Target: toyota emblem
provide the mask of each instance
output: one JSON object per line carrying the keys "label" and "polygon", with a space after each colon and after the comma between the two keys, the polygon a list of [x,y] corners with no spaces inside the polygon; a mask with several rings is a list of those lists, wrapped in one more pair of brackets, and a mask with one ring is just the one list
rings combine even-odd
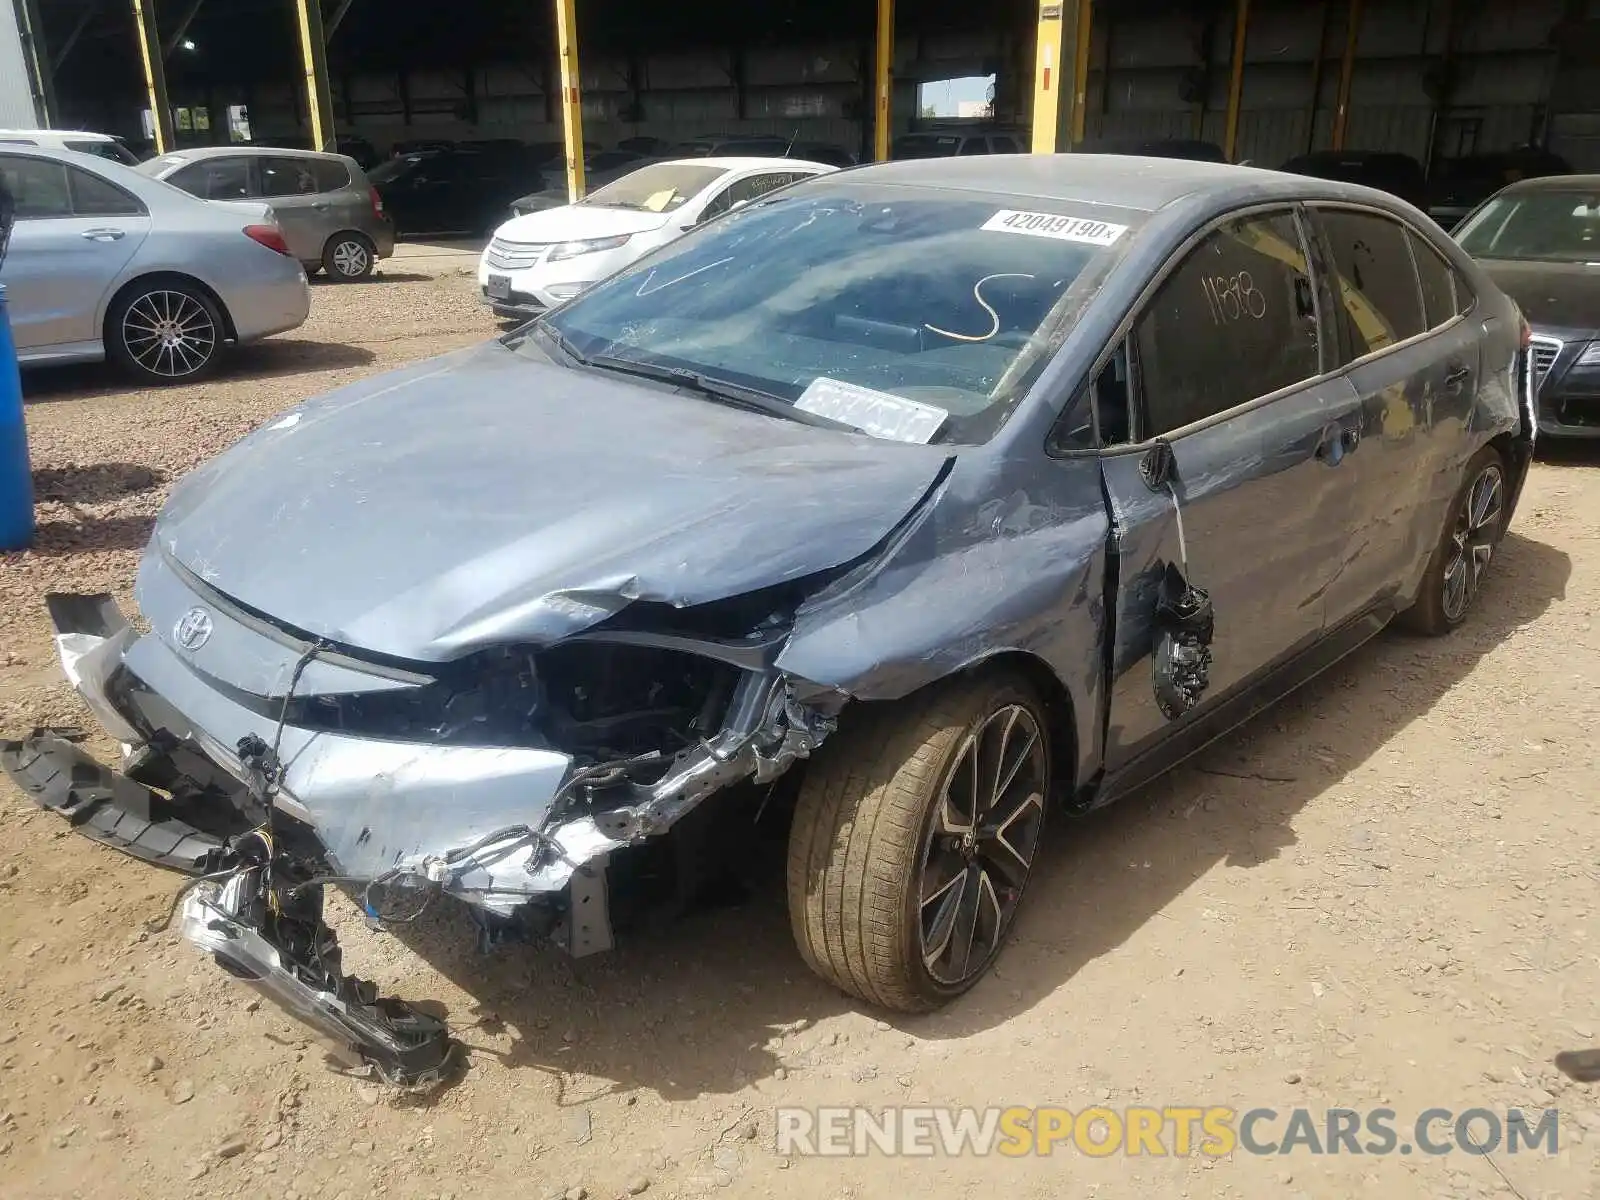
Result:
{"label": "toyota emblem", "polygon": [[187,611],[179,620],[174,628],[174,637],[179,646],[191,652],[200,649],[209,639],[213,631],[213,619],[207,611],[196,606]]}

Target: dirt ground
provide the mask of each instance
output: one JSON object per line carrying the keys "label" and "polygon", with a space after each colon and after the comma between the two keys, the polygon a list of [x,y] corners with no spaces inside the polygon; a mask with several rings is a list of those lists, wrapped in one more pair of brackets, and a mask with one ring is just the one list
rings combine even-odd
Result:
{"label": "dirt ground", "polygon": [[[1600,1043],[1600,809],[1595,802],[1600,573],[1600,455],[1563,452],[1538,463],[1477,614],[1457,636],[1434,642],[1387,635],[1144,794],[1080,823],[1056,822],[1013,943],[991,980],[938,1016],[883,1021],[810,977],[792,950],[778,880],[748,904],[701,915],[591,961],[513,946],[479,957],[461,915],[444,910],[400,938],[339,914],[349,967],[407,998],[438,1001],[472,1055],[463,1081],[426,1100],[394,1096],[328,1071],[297,1031],[171,935],[142,932],[166,907],[179,880],[86,842],[0,782],[0,1197],[437,1198],[587,1196],[890,1197],[1580,1197],[1600,1195],[1600,1089],[1567,1083],[1548,1065],[1555,1052]],[[59,675],[40,598],[50,589],[110,590],[127,604],[138,553],[171,481],[277,411],[332,386],[492,334],[458,256],[397,259],[367,286],[318,285],[309,324],[246,353],[216,382],[171,391],[131,391],[98,367],[30,376],[27,414],[40,500],[38,548],[0,559],[0,736],[42,724],[93,725]],[[1561,1109],[1557,1155],[1120,1157],[780,1159],[773,1145],[774,1106],[863,1105],[1213,1105],[1397,1110],[1400,1129],[1425,1108]]]}

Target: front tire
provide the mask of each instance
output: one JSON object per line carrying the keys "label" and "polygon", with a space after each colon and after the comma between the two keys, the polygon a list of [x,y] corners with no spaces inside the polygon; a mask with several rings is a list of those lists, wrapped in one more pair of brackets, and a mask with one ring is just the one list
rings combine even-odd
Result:
{"label": "front tire", "polygon": [[1509,494],[1505,461],[1495,449],[1486,446],[1470,460],[1461,485],[1446,514],[1444,528],[1426,572],[1418,599],[1401,619],[1413,631],[1431,636],[1442,636],[1462,625],[1477,598],[1484,577],[1509,520]]}
{"label": "front tire", "polygon": [[853,714],[860,719],[840,730],[807,769],[789,839],[788,896],[792,930],[800,953],[812,970],[842,990],[880,1007],[906,1012],[932,1011],[968,990],[989,970],[1010,931],[1038,846],[1050,784],[1050,741],[1044,708],[1034,691],[1011,676],[993,676],[944,684],[918,701]]}
{"label": "front tire", "polygon": [[194,382],[210,374],[218,363],[226,334],[221,311],[209,294],[191,283],[163,279],[143,282],[118,298],[106,316],[105,340],[109,355],[121,368],[147,384],[166,385]]}
{"label": "front tire", "polygon": [[376,264],[377,257],[375,248],[368,238],[356,233],[347,232],[335,235],[326,245],[322,261],[322,267],[330,279],[342,282],[353,282],[363,280],[371,276]]}

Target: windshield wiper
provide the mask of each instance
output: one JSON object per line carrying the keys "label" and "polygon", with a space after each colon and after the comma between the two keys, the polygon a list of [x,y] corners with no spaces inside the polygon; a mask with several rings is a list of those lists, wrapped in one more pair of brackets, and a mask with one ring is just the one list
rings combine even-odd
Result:
{"label": "windshield wiper", "polygon": [[778,418],[808,425],[858,433],[866,432],[849,424],[796,408],[793,404],[772,393],[723,380],[686,368],[667,367],[638,360],[598,354],[588,359],[585,365],[667,383],[691,390],[711,400]]}
{"label": "windshield wiper", "polygon": [[542,320],[537,320],[531,328],[537,334],[542,334],[547,341],[554,344],[561,353],[578,365],[587,366],[591,364],[591,360],[578,350],[571,340],[558,329]]}

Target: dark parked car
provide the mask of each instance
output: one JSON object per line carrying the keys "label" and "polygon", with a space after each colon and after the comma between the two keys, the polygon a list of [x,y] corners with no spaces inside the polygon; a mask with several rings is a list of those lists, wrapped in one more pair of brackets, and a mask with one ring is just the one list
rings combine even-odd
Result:
{"label": "dark parked car", "polygon": [[1325,151],[1298,157],[1283,165],[1282,171],[1333,181],[1340,181],[1375,188],[1396,196],[1419,208],[1426,208],[1428,202],[1426,173],[1418,160],[1402,153],[1367,151]]}
{"label": "dark parked car", "polygon": [[1462,246],[1518,305],[1532,328],[1540,432],[1550,436],[1600,438],[1600,176],[1571,175],[1528,180],[1503,189],[1463,223],[1456,235]]}
{"label": "dark parked car", "polygon": [[874,1005],[913,1012],[943,1005],[982,978],[1014,924],[1047,814],[1087,810],[1125,795],[1378,633],[1394,616],[1435,635],[1465,622],[1521,489],[1533,438],[1520,314],[1483,271],[1431,223],[1384,193],[1245,168],[1071,155],[889,163],[802,181],[708,221],[503,339],[361,382],[282,415],[181,481],[159,519],[138,580],[143,635],[103,596],[52,599],[66,671],[128,755],[121,775],[50,733],[4,747],[0,761],[42,803],[76,815],[78,829],[147,858],[207,874],[182,901],[181,928],[223,964],[390,1076],[411,1080],[442,1070],[450,1047],[441,1025],[342,976],[319,889],[330,876],[400,919],[437,894],[464,900],[492,942],[534,932],[582,955],[610,947],[613,927],[655,887],[693,891],[699,846],[748,860],[756,821],[788,823],[788,906],[799,953],[822,977]]}
{"label": "dark parked car", "polygon": [[[585,191],[590,193],[657,160],[621,149],[598,152],[585,162]],[[570,200],[563,167],[558,178],[548,178],[546,186],[542,190],[519,197],[510,204],[510,212],[513,217],[568,205]]]}
{"label": "dark parked car", "polygon": [[921,131],[898,136],[891,144],[890,158],[897,160],[1027,152],[1030,145],[1029,134],[1019,130],[988,130],[980,128],[950,128]]}
{"label": "dark parked car", "polygon": [[445,151],[421,152],[386,161],[368,175],[383,199],[385,210],[401,236],[429,233],[486,233],[501,222],[511,201],[519,196],[544,189],[545,177],[524,151],[485,152],[456,149]]}
{"label": "dark parked car", "polygon": [[1149,139],[1127,138],[1086,139],[1077,148],[1077,152],[1188,159],[1195,161],[1226,163],[1228,159],[1222,148],[1215,143],[1197,139],[1159,138]]}
{"label": "dark parked car", "polygon": [[1445,160],[1440,163],[1430,184],[1428,212],[1444,229],[1451,230],[1481,203],[1505,186],[1526,179],[1571,174],[1571,168],[1564,158],[1538,147],[1525,147],[1516,150]]}

